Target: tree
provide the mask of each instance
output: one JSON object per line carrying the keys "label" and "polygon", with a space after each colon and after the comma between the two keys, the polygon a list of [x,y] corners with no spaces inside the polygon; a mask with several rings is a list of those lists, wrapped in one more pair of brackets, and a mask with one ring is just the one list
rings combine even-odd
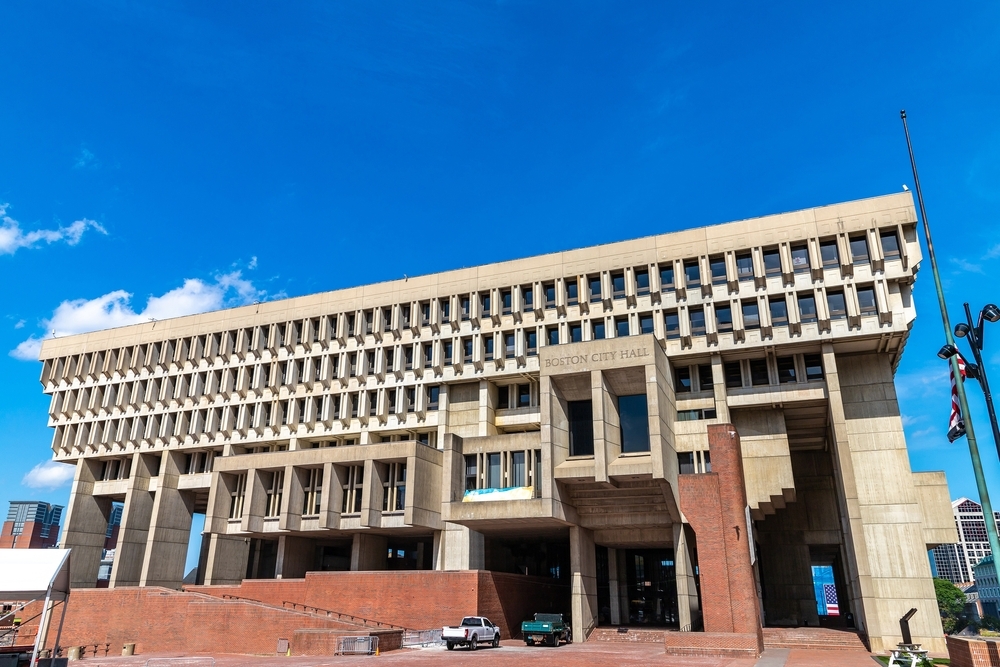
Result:
{"label": "tree", "polygon": [[966,624],[965,613],[966,596],[960,589],[948,580],[936,578],[934,582],[937,601],[944,631],[948,634],[958,631]]}

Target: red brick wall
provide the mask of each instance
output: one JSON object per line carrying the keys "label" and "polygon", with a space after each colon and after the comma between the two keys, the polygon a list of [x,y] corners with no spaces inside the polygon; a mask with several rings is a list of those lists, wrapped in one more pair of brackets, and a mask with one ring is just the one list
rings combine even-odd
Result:
{"label": "red brick wall", "polygon": [[746,497],[739,435],[730,424],[708,426],[708,437],[713,473],[679,476],[679,492],[682,510],[695,532],[700,576],[703,620],[706,633],[732,633],[755,636],[759,652],[764,650],[755,581],[751,564],[745,515]]}
{"label": "red brick wall", "polygon": [[21,534],[15,538],[12,534],[14,522],[8,521],[3,523],[3,527],[0,531],[0,548],[48,548],[56,545],[59,530],[59,526],[52,526],[49,537],[45,538],[41,537],[41,533],[44,527],[43,523],[33,522],[25,522]]}
{"label": "red brick wall", "polygon": [[691,656],[759,657],[761,651],[759,637],[754,633],[675,632],[667,632],[665,636],[665,651],[668,655]]}
{"label": "red brick wall", "polygon": [[947,636],[946,641],[952,667],[1000,667],[1000,645],[994,641],[986,641]]}

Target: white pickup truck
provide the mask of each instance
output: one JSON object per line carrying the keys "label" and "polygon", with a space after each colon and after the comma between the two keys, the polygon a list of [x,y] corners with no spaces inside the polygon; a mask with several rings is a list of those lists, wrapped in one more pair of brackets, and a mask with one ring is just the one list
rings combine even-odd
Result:
{"label": "white pickup truck", "polygon": [[447,650],[452,650],[456,646],[468,646],[470,650],[476,650],[479,644],[490,643],[494,648],[499,647],[500,637],[500,629],[487,618],[471,616],[463,618],[460,626],[456,627],[445,626],[442,631],[442,639],[446,644]]}

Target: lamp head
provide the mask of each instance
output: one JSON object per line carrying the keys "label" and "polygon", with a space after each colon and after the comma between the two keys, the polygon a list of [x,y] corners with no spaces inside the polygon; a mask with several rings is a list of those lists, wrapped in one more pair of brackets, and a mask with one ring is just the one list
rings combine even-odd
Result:
{"label": "lamp head", "polygon": [[978,379],[980,371],[978,365],[974,363],[967,362],[965,366],[965,373],[967,377],[974,379]]}
{"label": "lamp head", "polygon": [[982,311],[982,315],[988,322],[994,323],[1000,320],[1000,308],[994,304],[987,304]]}
{"label": "lamp head", "polygon": [[938,353],[939,358],[946,360],[950,359],[954,355],[959,354],[957,349],[954,345],[948,344],[943,345]]}
{"label": "lamp head", "polygon": [[956,324],[954,333],[957,338],[964,338],[970,331],[970,327],[964,323],[960,323]]}

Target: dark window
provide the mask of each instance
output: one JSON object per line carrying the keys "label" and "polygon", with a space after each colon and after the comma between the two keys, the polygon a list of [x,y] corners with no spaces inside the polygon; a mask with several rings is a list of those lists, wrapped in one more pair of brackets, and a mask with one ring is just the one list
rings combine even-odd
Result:
{"label": "dark window", "polygon": [[850,238],[850,246],[852,259],[855,264],[867,264],[870,260],[868,245],[866,235],[859,236]]}
{"label": "dark window", "polygon": [[748,330],[753,329],[758,329],[760,326],[760,321],[758,303],[755,301],[742,302],[742,311],[744,323],[744,328]]}
{"label": "dark window", "polygon": [[763,259],[766,276],[777,276],[781,274],[781,267],[780,254],[777,248],[763,250]]}
{"label": "dark window", "polygon": [[727,305],[723,306],[716,306],[715,308],[717,323],[717,328],[719,333],[730,332],[733,330],[732,314],[730,306]]}
{"label": "dark window", "polygon": [[788,322],[786,300],[782,297],[775,297],[774,300],[769,300],[769,304],[772,327],[777,326],[787,326]]}
{"label": "dark window", "polygon": [[530,287],[522,287],[522,297],[524,309],[526,311],[533,309],[533,289]]}
{"label": "dark window", "polygon": [[701,285],[699,264],[698,260],[685,260],[683,265],[685,274],[686,283],[686,287],[691,288],[695,288]]}
{"label": "dark window", "polygon": [[592,403],[589,399],[582,401],[567,401],[569,426],[570,450],[570,456],[592,456],[594,452],[593,439],[593,422]]}
{"label": "dark window", "polygon": [[505,354],[505,358],[510,359],[515,357],[516,350],[515,345],[515,335],[511,333],[504,334]]}
{"label": "dark window", "polygon": [[832,319],[844,319],[847,315],[845,296],[842,291],[837,291],[835,292],[828,292],[827,295],[830,317]]}
{"label": "dark window", "polygon": [[405,370],[413,370],[413,347],[408,345],[405,349]]}
{"label": "dark window", "polygon": [[491,297],[489,292],[485,292],[480,295],[481,312],[483,317],[490,316],[491,312]]}
{"label": "dark window", "polygon": [[371,416],[375,416],[377,412],[377,391],[368,392],[368,408],[369,406],[368,415]]}
{"label": "dark window", "polygon": [[811,294],[798,294],[798,305],[802,323],[817,322],[817,314],[815,300],[814,296]]}
{"label": "dark window", "polygon": [[605,324],[603,319],[592,321],[593,340],[600,340],[605,338]]}
{"label": "dark window", "polygon": [[575,324],[571,324],[569,328],[570,338],[570,342],[582,342],[582,326],[578,323]]}
{"label": "dark window", "polygon": [[862,316],[873,315],[877,315],[878,311],[877,306],[874,289],[872,288],[859,288],[857,291],[860,309],[860,313]]}
{"label": "dark window", "polygon": [[839,255],[836,241],[834,240],[820,241],[820,251],[823,268],[836,267],[839,263]]}
{"label": "dark window", "polygon": [[887,232],[881,232],[880,237],[883,253],[885,259],[899,259],[901,255],[898,237],[895,231],[889,231]]}
{"label": "dark window", "polygon": [[622,453],[640,452],[649,451],[648,417],[647,398],[645,394],[618,396],[618,404],[621,429],[621,448]]}
{"label": "dark window", "polygon": [[543,288],[545,299],[545,309],[552,309],[556,307],[556,291],[554,283],[548,283],[543,286]]}
{"label": "dark window", "polygon": [[568,305],[574,305],[578,304],[579,290],[577,279],[573,278],[566,282],[567,299]]}
{"label": "dark window", "polygon": [[414,412],[416,407],[415,388],[406,388],[405,393],[407,404],[407,412],[410,413]]}
{"label": "dark window", "polygon": [[442,344],[443,352],[443,363],[448,364],[452,363],[453,359],[453,345],[451,341],[447,341]]}
{"label": "dark window", "polygon": [[531,329],[526,331],[526,347],[528,356],[533,356],[537,355],[537,329]]}
{"label": "dark window", "polygon": [[521,408],[526,407],[530,407],[530,384],[519,384],[517,387],[517,400],[516,407]]}
{"label": "dark window", "polygon": [[502,314],[510,314],[512,311],[512,294],[511,290],[506,290],[501,293],[502,305]]}
{"label": "dark window", "polygon": [[595,303],[601,301],[601,280],[599,275],[594,276],[589,276],[588,279],[590,295],[590,302]]}
{"label": "dark window", "polygon": [[677,410],[677,421],[696,421],[702,419],[702,410],[698,409],[692,409],[688,410]]}
{"label": "dark window", "polygon": [[[411,307],[407,305],[400,307],[401,319],[401,327],[405,328],[410,326],[410,319]],[[331,326],[333,326],[332,323],[331,321]]]}
{"label": "dark window", "polygon": [[497,409],[506,409],[510,408],[510,386],[498,386],[498,394]]}
{"label": "dark window", "polygon": [[487,455],[487,488],[502,488],[501,457],[501,453],[491,453]]}
{"label": "dark window", "polygon": [[349,355],[350,369],[350,376],[353,377],[357,375],[358,357],[358,353],[352,353]]}
{"label": "dark window", "polygon": [[767,385],[770,383],[766,359],[750,359],[750,366],[751,382],[753,386]]}
{"label": "dark window", "polygon": [[450,298],[445,298],[440,300],[440,311],[442,315],[442,320],[447,321],[450,317]]}
{"label": "dark window", "polygon": [[461,313],[461,317],[462,321],[469,321],[471,314],[471,302],[469,297],[462,296],[460,300]]}
{"label": "dark window", "polygon": [[712,366],[711,364],[703,364],[698,366],[699,382],[699,387],[701,391],[712,391],[714,387],[713,381]]}
{"label": "dark window", "polygon": [[724,256],[716,256],[709,259],[712,282],[713,285],[726,284],[726,265]]}
{"label": "dark window", "polygon": [[778,379],[779,383],[792,383],[796,381],[796,374],[794,361],[794,357],[788,356],[790,357],[777,357],[777,363]]}
{"label": "dark window", "polygon": [[675,367],[675,393],[690,393],[692,390],[690,367]]}
{"label": "dark window", "polygon": [[654,329],[654,323],[653,316],[650,312],[649,314],[643,314],[639,315],[640,331],[643,334],[653,333]]}
{"label": "dark window", "polygon": [[438,386],[432,386],[428,388],[428,403],[427,410],[438,410],[439,405],[440,387]]}
{"label": "dark window", "polygon": [[422,302],[421,305],[421,321],[423,326],[430,325],[430,314],[431,310],[429,302]]}
{"label": "dark window", "polygon": [[477,461],[478,455],[465,455],[465,476],[466,480],[465,489],[468,491],[477,489],[478,475]]}
{"label": "dark window", "polygon": [[823,380],[823,375],[822,360],[821,355],[815,354],[808,354],[804,356],[806,375],[806,380]]}
{"label": "dark window", "polygon": [[622,299],[626,297],[625,288],[625,277],[623,272],[619,272],[611,275],[612,289],[613,299]]}
{"label": "dark window", "polygon": [[679,318],[677,311],[664,311],[665,335],[666,339],[676,339],[680,338]]}
{"label": "dark window", "polygon": [[706,334],[704,312],[702,308],[689,308],[689,313],[691,328],[691,336],[702,336]]}
{"label": "dark window", "polygon": [[433,362],[433,349],[432,344],[426,343],[421,346],[423,355],[424,362],[424,366],[430,366]]}
{"label": "dark window", "polygon": [[[709,473],[711,472],[710,450],[706,450],[702,452],[703,458],[704,472]],[[705,417],[708,418],[715,418],[715,414],[711,417]]]}
{"label": "dark window", "polygon": [[694,474],[695,472],[694,452],[682,452],[677,454],[679,470],[679,474]]}
{"label": "dark window", "polygon": [[549,327],[546,331],[546,337],[548,345],[559,345],[559,331],[558,327]]}
{"label": "dark window", "polygon": [[488,335],[483,338],[484,350],[484,356],[485,360],[493,360],[494,356],[494,338],[492,335]]}
{"label": "dark window", "polygon": [[737,361],[732,362],[725,362],[724,367],[725,382],[727,388],[739,388],[743,386],[741,363]]}
{"label": "dark window", "polygon": [[615,332],[616,337],[625,337],[629,336],[629,325],[628,316],[615,318]]}
{"label": "dark window", "polygon": [[791,248],[792,263],[793,271],[797,273],[809,271],[810,267],[808,249],[805,244],[793,246]]}
{"label": "dark window", "polygon": [[674,277],[674,269],[672,261],[669,265],[661,266],[660,271],[661,291],[666,292],[674,290],[675,286]]}
{"label": "dark window", "polygon": [[463,363],[471,363],[473,356],[473,340],[470,338],[466,338],[462,340],[463,348]]}
{"label": "dark window", "polygon": [[736,256],[737,274],[738,280],[743,281],[749,281],[754,279],[754,273],[752,257],[751,253],[741,253]]}
{"label": "dark window", "polygon": [[648,270],[638,270],[635,272],[636,290],[638,295],[644,295],[649,293],[650,289],[649,274]]}

